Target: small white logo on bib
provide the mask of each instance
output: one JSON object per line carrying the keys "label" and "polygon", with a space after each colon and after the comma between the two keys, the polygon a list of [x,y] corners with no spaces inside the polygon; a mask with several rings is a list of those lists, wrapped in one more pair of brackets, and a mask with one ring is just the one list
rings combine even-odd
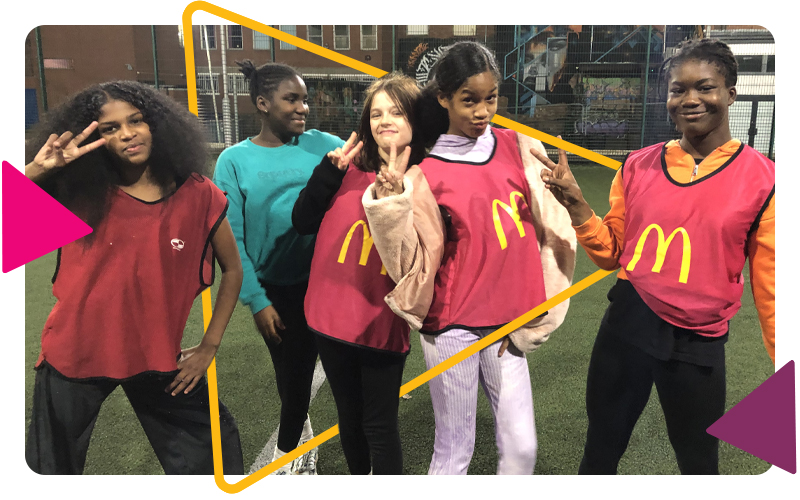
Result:
{"label": "small white logo on bib", "polygon": [[184,241],[177,238],[175,238],[171,240],[171,244],[174,250],[181,251],[184,247]]}

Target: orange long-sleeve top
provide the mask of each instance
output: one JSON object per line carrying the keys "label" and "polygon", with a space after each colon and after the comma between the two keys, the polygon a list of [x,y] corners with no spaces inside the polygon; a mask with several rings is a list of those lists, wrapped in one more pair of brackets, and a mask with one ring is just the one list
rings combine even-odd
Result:
{"label": "orange long-sleeve top", "polygon": [[[761,217],[757,230],[748,236],[747,247],[750,270],[750,280],[761,327],[764,345],[774,364],[775,330],[775,197],[773,196]],[[623,251],[625,214],[626,214],[622,177],[618,171],[612,183],[609,199],[610,210],[603,219],[594,214],[588,221],[574,228],[579,242],[593,262],[602,269],[611,270],[619,268],[619,259]],[[676,182],[687,183],[710,174],[724,164],[740,148],[741,142],[734,139],[716,149],[701,162],[694,177],[695,159],[681,148],[678,141],[672,141],[667,144],[665,157],[669,173]],[[625,269],[619,269],[618,278],[626,279]]]}

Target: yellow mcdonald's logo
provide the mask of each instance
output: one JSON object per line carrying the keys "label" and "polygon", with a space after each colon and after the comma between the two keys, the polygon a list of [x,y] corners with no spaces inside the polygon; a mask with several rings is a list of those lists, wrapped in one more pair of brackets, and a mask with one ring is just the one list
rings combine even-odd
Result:
{"label": "yellow mcdonald's logo", "polygon": [[647,238],[651,230],[656,229],[658,239],[656,257],[652,272],[660,273],[661,268],[665,260],[667,251],[673,239],[679,232],[682,233],[683,249],[680,275],[678,281],[685,284],[687,283],[691,259],[691,245],[688,233],[683,227],[677,227],[665,241],[663,229],[657,224],[651,224],[645,230],[639,239],[632,259],[625,270],[633,271],[640,258]]}
{"label": "yellow mcdonald's logo", "polygon": [[[344,263],[350,243],[356,229],[360,226],[362,226],[362,247],[359,261],[359,265],[366,266],[370,251],[374,243],[366,222],[362,220],[357,220],[351,227],[344,241],[339,254],[338,261],[340,263]],[[381,270],[381,274],[386,276],[387,272],[384,265],[382,263]]]}
{"label": "yellow mcdonald's logo", "polygon": [[519,215],[519,211],[517,201],[517,197],[525,201],[524,195],[517,191],[510,193],[510,204],[506,204],[499,200],[495,199],[492,203],[493,221],[500,244],[502,250],[506,249],[507,245],[507,241],[499,215],[498,206],[502,207],[512,218],[521,237],[525,237],[525,232]]}

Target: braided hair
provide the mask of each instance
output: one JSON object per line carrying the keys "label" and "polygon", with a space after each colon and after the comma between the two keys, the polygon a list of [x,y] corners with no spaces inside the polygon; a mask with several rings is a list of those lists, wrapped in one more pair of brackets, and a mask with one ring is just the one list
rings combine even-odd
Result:
{"label": "braided hair", "polygon": [[240,71],[249,82],[251,100],[255,106],[259,95],[268,100],[271,100],[273,94],[283,81],[296,77],[302,79],[301,75],[291,66],[281,63],[267,63],[258,67],[250,59],[246,59],[242,61],[235,61],[240,68]]}
{"label": "braided hair", "polygon": [[706,62],[715,65],[723,76],[727,87],[732,87],[736,85],[738,76],[738,64],[729,46],[722,41],[706,38],[685,40],[678,45],[676,54],[665,61],[662,68],[667,81],[672,70],[687,61],[693,60]]}

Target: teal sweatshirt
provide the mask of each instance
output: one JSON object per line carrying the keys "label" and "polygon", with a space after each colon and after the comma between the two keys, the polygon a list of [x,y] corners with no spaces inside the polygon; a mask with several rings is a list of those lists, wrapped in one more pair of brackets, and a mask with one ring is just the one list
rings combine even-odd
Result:
{"label": "teal sweatshirt", "polygon": [[271,304],[260,282],[276,285],[293,285],[308,279],[314,244],[315,236],[300,236],[292,226],[291,217],[293,206],[312,173],[325,154],[345,144],[340,138],[317,130],[309,130],[291,142],[279,147],[269,148],[256,145],[249,138],[224,150],[218,158],[213,178],[214,183],[227,194],[229,205],[227,216],[236,239],[243,266],[244,275],[240,295],[241,302],[249,307],[254,315]]}

